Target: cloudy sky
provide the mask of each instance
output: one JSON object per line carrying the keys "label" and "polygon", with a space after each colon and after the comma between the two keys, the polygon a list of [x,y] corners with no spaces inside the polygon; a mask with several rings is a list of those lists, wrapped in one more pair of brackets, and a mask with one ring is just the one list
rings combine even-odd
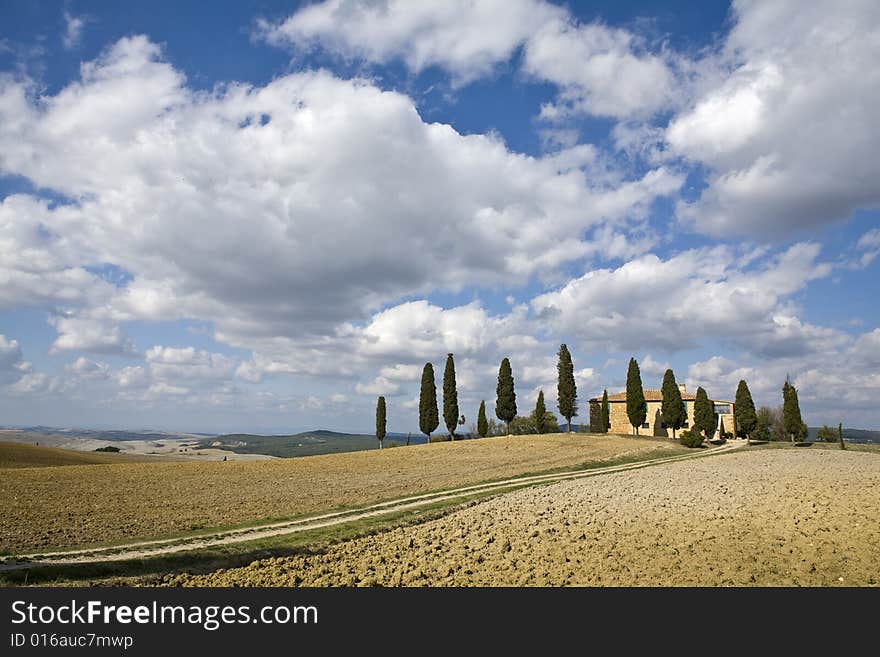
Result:
{"label": "cloudy sky", "polygon": [[732,398],[739,378],[747,379],[758,404],[778,405],[787,373],[797,385],[806,421],[880,429],[880,311],[877,306],[880,244],[880,4],[874,0],[691,2],[547,2],[543,0],[327,1],[323,2],[127,3],[11,0],[0,7],[0,424],[224,431],[372,430],[376,395],[387,395],[390,431],[416,431],[420,368],[431,360],[440,379],[446,352],[455,352],[461,410],[472,423],[481,398],[492,411],[499,361],[510,356],[521,410],[531,410],[539,388],[555,407],[556,350],[565,341],[573,354],[580,399],[622,388],[630,355],[640,360],[645,387],[658,387],[665,367],[716,398]]}

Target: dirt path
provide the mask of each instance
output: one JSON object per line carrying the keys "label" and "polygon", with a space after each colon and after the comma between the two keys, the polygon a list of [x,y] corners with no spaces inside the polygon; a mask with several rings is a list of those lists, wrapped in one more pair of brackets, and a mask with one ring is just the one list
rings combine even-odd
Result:
{"label": "dirt path", "polygon": [[739,440],[725,445],[698,452],[619,465],[542,475],[514,477],[490,483],[460,487],[436,493],[428,493],[375,504],[357,509],[321,514],[289,521],[270,523],[190,538],[135,542],[103,548],[59,551],[47,551],[8,557],[0,565],[0,572],[28,568],[40,565],[81,564],[149,558],[198,549],[215,547],[302,532],[422,507],[445,501],[460,499],[476,494],[503,491],[524,486],[563,481],[621,472],[657,465],[698,458],[739,448],[744,444]]}

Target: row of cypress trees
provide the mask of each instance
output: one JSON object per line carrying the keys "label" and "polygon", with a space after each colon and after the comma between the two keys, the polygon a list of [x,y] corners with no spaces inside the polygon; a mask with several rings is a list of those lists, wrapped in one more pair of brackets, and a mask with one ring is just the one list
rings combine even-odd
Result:
{"label": "row of cypress trees", "polygon": [[[558,353],[558,405],[560,412],[566,419],[569,433],[571,430],[571,418],[577,416],[577,394],[572,360],[566,344],[562,344]],[[434,368],[429,361],[423,368],[421,380],[419,402],[419,428],[428,438],[439,427],[439,418]],[[497,381],[495,411],[497,417],[506,424],[509,433],[511,423],[517,416],[516,396],[512,371],[509,359],[505,357],[501,362]],[[443,378],[443,419],[451,439],[455,440],[457,426],[465,424],[465,418],[459,414],[456,380],[453,353],[448,353]],[[376,423],[376,435],[381,444],[385,436],[386,416],[385,398],[381,396],[377,400]],[[550,427],[544,426],[546,413],[543,391],[539,391],[535,410],[536,428],[540,434]],[[481,437],[485,437],[489,430],[484,399],[478,409],[477,430]]]}
{"label": "row of cypress trees", "polygon": [[[561,344],[558,354],[557,404],[560,412],[567,422],[567,430],[571,432],[571,418],[577,416],[577,393],[571,356],[566,344]],[[419,430],[429,438],[439,425],[437,398],[433,365],[429,362],[423,367],[419,403]],[[671,368],[664,373],[662,388],[661,417],[665,426],[673,429],[673,439],[677,430],[683,427],[688,418],[686,408]],[[626,386],[626,410],[628,419],[637,436],[648,415],[638,362],[632,357],[628,366]],[[504,358],[500,365],[496,390],[495,415],[506,424],[509,433],[511,423],[517,415],[516,396],[511,366],[508,358]],[[459,410],[453,354],[448,353],[443,380],[443,419],[453,441],[457,427],[465,423],[465,417],[459,415]],[[739,380],[734,405],[735,432],[740,436],[750,439],[757,426],[757,415],[752,397],[745,380]],[[803,439],[805,432],[795,388],[787,378],[783,390],[783,420],[786,431],[794,441],[796,437]],[[717,419],[713,405],[704,388],[698,387],[695,398],[693,431],[710,437],[715,434]],[[376,420],[376,435],[381,443],[385,436],[386,416],[385,398],[380,396],[377,403]],[[535,421],[537,433],[543,433],[546,411],[543,390],[540,390],[535,410]],[[605,389],[600,407],[600,428],[605,433],[611,428],[608,395]],[[477,431],[482,438],[488,434],[489,426],[483,399],[478,410]],[[721,432],[725,431],[722,419]]]}

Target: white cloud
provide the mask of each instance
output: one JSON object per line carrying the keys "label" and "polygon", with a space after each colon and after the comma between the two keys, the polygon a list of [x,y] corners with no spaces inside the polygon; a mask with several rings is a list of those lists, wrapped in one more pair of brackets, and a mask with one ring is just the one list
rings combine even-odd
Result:
{"label": "white cloud", "polygon": [[44,373],[40,372],[28,372],[23,375],[15,382],[6,386],[6,391],[15,395],[33,395],[51,392],[54,388],[53,383],[53,379]]}
{"label": "white cloud", "polygon": [[56,316],[49,319],[50,323],[58,330],[58,336],[50,348],[50,353],[54,354],[63,351],[82,351],[96,353],[114,353],[130,355],[136,354],[134,343],[128,338],[120,327],[97,320],[85,318]]}
{"label": "white cloud", "polygon": [[157,380],[167,382],[196,382],[203,383],[207,381],[228,380],[234,375],[237,365],[235,359],[223,355],[189,347],[180,348],[163,346],[155,346],[146,351],[145,357],[151,376]]}
{"label": "white cloud", "polygon": [[549,22],[533,31],[526,42],[523,68],[530,75],[556,84],[560,90],[558,101],[542,106],[541,117],[552,120],[575,114],[586,114],[619,118],[649,115],[672,104],[675,84],[674,75],[663,57],[649,53],[631,32],[596,23],[579,24],[569,16]]}
{"label": "white cloud", "polygon": [[77,47],[81,40],[83,29],[87,21],[85,17],[80,16],[76,16],[65,10],[63,15],[65,23],[65,29],[62,38],[62,43],[65,49],[71,50]]}
{"label": "white cloud", "polygon": [[716,235],[745,234],[778,237],[847,218],[856,208],[880,205],[880,165],[874,155],[880,148],[880,126],[876,119],[880,93],[880,5],[869,0],[844,3],[804,3],[791,0],[733,2],[733,26],[718,57],[698,64],[706,79],[694,85],[698,92],[690,108],[672,120],[666,133],[672,151],[709,166],[709,185],[695,202],[679,204],[678,215],[701,232]]}
{"label": "white cloud", "polygon": [[73,362],[66,365],[65,369],[80,379],[101,380],[109,378],[110,367],[107,363],[99,361],[95,361],[81,356]]}
{"label": "white cloud", "polygon": [[7,338],[5,335],[0,334],[0,384],[6,384],[15,382],[31,371],[31,367],[30,363],[24,361],[22,351],[17,340]]}
{"label": "white cloud", "polygon": [[835,331],[800,323],[787,304],[789,296],[801,289],[810,281],[828,275],[831,270],[829,264],[817,262],[819,246],[800,242],[757,269],[741,270],[736,252],[724,246],[690,250],[664,260],[650,253],[614,269],[593,270],[552,292],[537,296],[531,306],[545,324],[560,333],[576,335],[587,343],[611,349],[633,352],[651,348],[676,351],[694,347],[705,337],[719,337],[757,353],[769,355],[829,348],[838,337]]}
{"label": "white cloud", "polygon": [[[54,349],[126,350],[121,321],[193,318],[214,321],[220,339],[252,344],[263,338],[296,336],[301,342],[330,333],[345,322],[365,320],[373,309],[406,296],[465,286],[523,282],[538,271],[543,275],[600,248],[582,234],[597,226],[626,243],[629,219],[641,217],[654,199],[675,193],[684,178],[662,167],[635,179],[587,175],[583,169],[593,155],[575,150],[538,159],[512,152],[494,136],[460,135],[448,125],[424,123],[410,98],[360,80],[343,81],[325,72],[304,72],[277,78],[264,87],[230,85],[198,94],[187,89],[183,75],[161,59],[160,48],[142,36],[121,39],[95,61],[81,65],[81,79],[37,100],[27,84],[4,78],[0,83],[0,169],[77,200],[52,209],[28,196],[5,200],[10,217],[0,234],[14,254],[31,244],[48,269],[28,278],[31,259],[13,257],[8,267],[14,282],[7,304],[54,301],[69,309]],[[101,262],[123,268],[133,279],[120,289],[83,269]],[[43,236],[44,226],[51,226],[51,240]]]}
{"label": "white cloud", "polygon": [[126,366],[113,374],[115,380],[120,388],[135,388],[145,386],[148,381],[148,377],[147,372],[143,366]]}
{"label": "white cloud", "polygon": [[505,62],[536,27],[564,13],[562,9],[538,0],[482,0],[475,2],[464,0],[425,0],[418,2],[403,0],[369,3],[355,3],[344,0],[329,0],[304,7],[288,18],[276,24],[260,22],[261,33],[270,43],[302,49],[320,47],[349,59],[358,58],[377,63],[384,63],[400,57],[411,71],[419,72],[430,66],[440,66],[450,71],[459,84],[487,75],[501,62]]}
{"label": "white cloud", "polygon": [[328,0],[305,7],[279,23],[260,22],[261,35],[270,43],[300,50],[318,47],[348,59],[359,59],[380,65],[401,58],[410,71],[417,73],[428,67],[439,66],[450,72],[456,87],[488,75],[512,58],[518,48],[524,47],[523,70],[527,75],[559,86],[559,100],[542,108],[542,117],[552,119],[573,114],[624,117],[649,115],[672,100],[673,74],[664,58],[650,53],[633,33],[596,23],[580,24],[567,9],[539,0],[443,0],[412,2],[399,0],[377,3],[354,3],[343,0]]}

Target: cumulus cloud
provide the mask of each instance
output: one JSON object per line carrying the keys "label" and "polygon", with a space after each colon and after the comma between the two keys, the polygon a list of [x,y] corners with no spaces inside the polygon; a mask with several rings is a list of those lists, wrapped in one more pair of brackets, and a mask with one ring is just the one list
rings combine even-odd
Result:
{"label": "cumulus cloud", "polygon": [[567,9],[541,0],[505,0],[408,2],[400,0],[378,3],[354,3],[343,0],[328,0],[305,7],[278,23],[259,22],[260,32],[269,43],[301,49],[318,47],[348,59],[359,59],[374,63],[386,63],[393,59],[402,59],[410,71],[417,73],[432,65],[441,67],[450,73],[456,86],[490,74],[500,65],[509,61],[520,47],[524,48],[523,73],[560,87],[559,99],[542,107],[542,117],[552,119],[583,113],[617,118],[649,115],[670,101],[675,79],[665,58],[648,52],[643,41],[627,30],[611,28],[600,23],[580,24]]}
{"label": "cumulus cloud", "polygon": [[65,369],[80,379],[101,380],[109,378],[110,367],[107,363],[100,361],[95,361],[81,356],[71,363],[66,365]]}
{"label": "cumulus cloud", "polygon": [[0,384],[14,383],[31,371],[31,364],[23,360],[22,350],[17,340],[8,338],[4,335],[0,334]]}
{"label": "cumulus cloud", "polygon": [[[41,299],[65,300],[80,308],[74,317],[56,324],[62,330],[54,349],[124,350],[124,338],[114,327],[123,321],[201,318],[216,321],[218,333],[231,338],[325,334],[343,322],[362,319],[385,302],[434,290],[520,281],[596,250],[582,235],[588,228],[614,225],[616,235],[624,235],[628,220],[681,185],[682,176],[660,167],[637,179],[591,181],[576,161],[516,154],[493,136],[459,134],[448,125],[424,123],[410,98],[361,80],[340,80],[325,72],[304,72],[277,78],[264,87],[229,85],[204,94],[188,90],[183,75],[162,59],[160,49],[143,36],[121,39],[94,61],[82,64],[81,77],[54,95],[33,99],[27,84],[7,78],[0,82],[0,169],[78,200],[53,210],[29,197],[7,200],[16,218],[4,236],[16,253],[29,238],[51,266],[52,276],[39,275]],[[84,269],[99,262],[122,268],[132,279],[120,289]],[[26,266],[14,260],[10,267],[20,279]],[[15,299],[35,292],[23,284]],[[45,239],[41,226],[50,226],[53,239]],[[97,281],[100,292],[84,292]],[[21,237],[18,222],[31,230]]]}
{"label": "cumulus cloud", "polygon": [[633,33],[596,23],[581,25],[568,16],[550,21],[532,33],[526,42],[523,67],[525,72],[541,80],[554,83],[560,90],[558,99],[541,107],[541,118],[554,120],[577,114],[585,114],[618,118],[647,117],[659,110],[673,104],[676,81],[668,61],[663,56],[650,53]]}
{"label": "cumulus cloud", "polygon": [[304,48],[320,47],[350,59],[357,58],[382,64],[396,58],[401,58],[412,72],[419,72],[430,66],[440,66],[450,71],[461,84],[488,74],[501,62],[507,61],[535,27],[563,14],[561,9],[537,0],[483,0],[479,2],[464,0],[410,2],[399,0],[378,3],[355,3],[344,0],[327,0],[304,7],[279,23],[259,22],[260,33],[269,43]]}
{"label": "cumulus cloud", "polygon": [[571,281],[559,289],[536,297],[530,304],[542,322],[557,332],[573,334],[590,344],[616,350],[633,352],[653,348],[674,352],[694,347],[707,337],[719,337],[757,353],[772,357],[781,353],[803,353],[835,344],[837,332],[803,323],[793,316],[787,298],[812,280],[826,276],[831,272],[831,265],[817,261],[820,247],[812,243],[798,243],[757,268],[741,268],[736,252],[725,246],[689,250],[664,260],[653,254],[637,258],[615,269],[597,269]]}
{"label": "cumulus cloud", "polygon": [[698,231],[714,235],[743,234],[778,237],[848,218],[856,208],[880,205],[880,165],[874,155],[880,147],[880,127],[875,116],[880,97],[880,5],[868,0],[839,4],[741,0],[733,3],[733,25],[717,58],[701,63],[705,76],[690,107],[671,120],[665,135],[671,151],[709,167],[708,186],[694,203],[680,203],[677,214]]}
{"label": "cumulus cloud", "polygon": [[82,351],[96,353],[112,353],[132,355],[137,353],[133,342],[119,326],[113,325],[94,319],[71,316],[57,316],[50,318],[50,322],[58,332],[58,336],[50,348],[50,353],[54,354],[64,351]]}

